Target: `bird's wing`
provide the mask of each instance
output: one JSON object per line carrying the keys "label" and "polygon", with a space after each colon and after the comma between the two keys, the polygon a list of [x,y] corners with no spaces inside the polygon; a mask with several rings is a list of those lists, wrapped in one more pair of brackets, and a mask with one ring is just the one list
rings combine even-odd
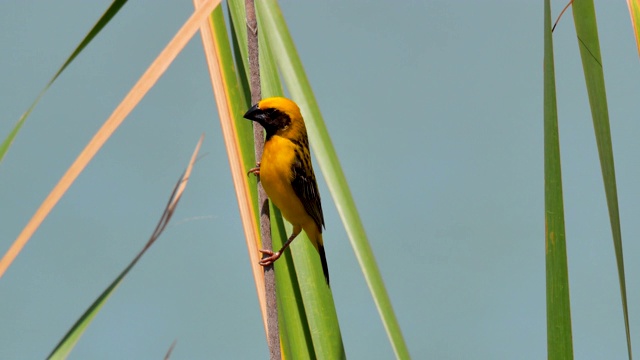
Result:
{"label": "bird's wing", "polygon": [[291,182],[294,191],[301,201],[306,211],[313,219],[318,227],[318,229],[321,233],[324,226],[324,221],[319,192],[311,164],[311,160],[307,151],[305,154],[297,154],[299,155],[292,165],[293,178]]}

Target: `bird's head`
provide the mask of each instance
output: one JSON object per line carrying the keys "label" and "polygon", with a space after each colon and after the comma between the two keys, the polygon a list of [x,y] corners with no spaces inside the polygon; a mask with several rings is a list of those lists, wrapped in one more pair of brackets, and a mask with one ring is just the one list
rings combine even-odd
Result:
{"label": "bird's head", "polygon": [[304,130],[304,124],[300,110],[296,103],[288,99],[281,97],[271,97],[262,100],[253,106],[244,114],[244,118],[257,122],[265,128],[268,137],[277,134],[282,134],[290,131],[294,129],[300,130]]}

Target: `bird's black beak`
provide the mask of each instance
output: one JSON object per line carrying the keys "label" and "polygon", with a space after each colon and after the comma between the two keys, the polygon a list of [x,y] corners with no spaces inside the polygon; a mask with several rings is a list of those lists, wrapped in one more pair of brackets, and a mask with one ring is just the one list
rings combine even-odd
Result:
{"label": "bird's black beak", "polygon": [[249,120],[255,121],[262,124],[265,119],[265,115],[264,111],[259,108],[257,103],[255,105],[250,108],[244,115],[243,117]]}

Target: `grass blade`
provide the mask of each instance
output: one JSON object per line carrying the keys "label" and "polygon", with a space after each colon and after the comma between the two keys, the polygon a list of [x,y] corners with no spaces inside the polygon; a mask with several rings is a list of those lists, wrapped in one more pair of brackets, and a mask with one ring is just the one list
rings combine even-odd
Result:
{"label": "grass blade", "polygon": [[206,0],[202,7],[192,15],[142,76],[79,155],[46,198],[0,261],[0,279],[46,217],[82,171],[113,133],[122,123],[126,117],[153,86],[170,65],[173,60],[196,32],[200,24],[221,0]]}
{"label": "grass blade", "polygon": [[0,163],[1,163],[6,153],[26,120],[37,104],[53,83],[64,70],[108,23],[118,12],[127,1],[128,0],[114,0],[109,7],[65,62],[40,92],[34,101],[27,110],[20,118],[5,140],[0,145]]}
{"label": "grass blade", "polygon": [[581,56],[597,144],[605,190],[616,258],[627,343],[628,355],[631,360],[632,355],[624,264],[621,229],[613,152],[602,60],[600,49],[594,4],[592,0],[575,0],[572,9]]}
{"label": "grass blade", "polygon": [[[303,232],[294,243],[275,265],[275,269],[282,348],[286,359],[305,359],[322,358],[320,354],[328,354],[329,358],[337,358],[343,350],[341,342],[339,346],[330,346],[317,343],[311,335],[314,331],[318,334],[334,334],[325,338],[329,342],[340,338],[338,322],[331,294],[327,292],[323,277],[321,292],[310,290],[309,285],[313,284],[318,286],[318,276],[315,282],[309,279],[309,272],[320,274],[319,263],[311,260],[317,258],[315,249],[298,245],[297,243],[311,244]],[[284,92],[270,46],[263,31],[258,32],[259,37],[261,80],[263,97],[283,96]],[[272,242],[273,248],[281,248],[293,229],[290,224],[284,220],[279,210],[270,203],[272,228]],[[330,316],[322,321],[310,314],[309,308],[316,308]],[[335,351],[328,351],[324,349],[335,349]]]}
{"label": "grass blade", "polygon": [[[317,253],[305,236],[301,235],[302,239],[297,239],[279,261],[275,263],[279,309],[282,347],[286,358],[324,358],[339,359],[345,356],[336,313],[330,289],[326,285]],[[265,35],[262,19],[257,15],[261,27],[259,33],[261,78],[263,97],[283,95],[279,76],[271,55],[270,44]],[[244,1],[229,1],[229,8],[237,42],[238,60],[238,68],[245,71],[240,71],[240,77],[246,80],[246,57],[246,34],[244,28]],[[278,211],[272,211],[272,226],[273,246],[277,249],[286,239],[285,233],[291,231],[289,224],[283,221]],[[282,223],[287,230],[283,230]]]}
{"label": "grass blade", "polygon": [[547,311],[547,337],[548,359],[573,359],[572,333],[568,273],[566,249],[561,167],[556,96],[555,78],[550,0],[545,0],[544,19],[544,159],[545,185],[545,236]]}
{"label": "grass blade", "polygon": [[[282,298],[280,308],[285,309],[293,303],[297,306],[287,312],[288,332],[289,336],[293,336],[290,340],[293,352],[310,351],[307,355],[311,358],[328,359],[343,359],[345,356],[339,324],[331,290],[327,285],[321,267],[317,252],[308,239],[305,233],[301,233],[296,240],[290,247],[289,260],[285,263],[280,264],[276,261],[276,275],[278,292],[282,291],[282,287],[286,286],[291,296],[285,304]],[[283,92],[280,78],[272,52],[272,45],[269,39],[268,32],[259,14],[261,30],[259,34],[261,54],[260,59],[264,97],[275,96],[283,96]],[[285,232],[280,228],[280,237],[273,242],[274,248],[280,248],[292,230],[291,224],[283,220],[279,211],[272,216],[272,221],[284,225]],[[295,329],[307,325],[303,333],[294,333]],[[262,2],[256,2],[256,11],[260,9]],[[293,323],[300,318],[301,324]]]}
{"label": "grass blade", "polygon": [[353,248],[361,267],[379,312],[397,358],[404,359],[410,358],[409,353],[396,318],[365,232],[338,159],[323,121],[316,101],[281,12],[276,1],[268,0],[259,4],[259,14],[271,45],[274,49],[278,65],[292,98],[299,104],[305,117],[311,143],[318,162],[331,192],[350,239]]}
{"label": "grass blade", "polygon": [[[220,7],[212,13],[211,32],[202,30],[203,40],[222,127],[238,201],[253,273],[264,322],[265,332],[267,331],[264,295],[263,270],[258,264],[259,235],[257,226],[258,212],[254,205],[257,201],[256,181],[254,177],[247,177],[245,172],[256,164],[254,155],[252,129],[251,123],[241,117],[250,106],[248,102],[247,82],[238,77],[245,72],[241,54],[234,59]],[[281,346],[286,359],[305,359],[314,353],[309,331],[290,253],[286,252],[276,264],[277,269],[278,299]],[[273,222],[272,236],[276,247],[281,246],[286,235],[281,217],[277,215],[276,210],[272,206]],[[242,19],[244,12],[244,2],[240,0],[241,7],[230,6],[232,26],[234,15]],[[263,75],[268,75],[275,65],[268,62],[268,49],[261,48],[267,62],[263,66]],[[265,93],[283,92],[277,83],[266,82]],[[232,32],[233,46],[238,55],[240,52],[236,32]]]}
{"label": "grass blade", "polygon": [[[159,222],[147,243],[131,262],[91,305],[76,322],[59,343],[48,357],[48,359],[66,359],[92,321],[110,297],[121,283],[123,279],[158,238],[164,230],[169,222],[179,202],[188,182],[193,166],[203,140],[203,136],[201,136],[192,155],[189,163],[185,172],[174,187],[168,203]],[[167,354],[168,357],[175,344],[175,341]]]}
{"label": "grass blade", "polygon": [[556,95],[552,30],[551,19],[550,0],[545,0],[544,13],[544,158],[545,196],[545,239],[546,273],[547,323],[547,341],[548,359],[573,359],[573,354],[569,285],[565,235],[563,195]]}

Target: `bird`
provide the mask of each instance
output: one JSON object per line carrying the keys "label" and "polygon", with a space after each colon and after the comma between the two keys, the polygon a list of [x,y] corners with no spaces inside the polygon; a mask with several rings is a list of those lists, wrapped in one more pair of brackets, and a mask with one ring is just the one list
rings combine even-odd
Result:
{"label": "bird", "polygon": [[309,143],[305,124],[298,105],[293,101],[283,97],[268,97],[255,104],[244,114],[244,118],[258,123],[264,127],[266,134],[263,154],[256,167],[247,172],[258,175],[268,197],[281,212],[284,218],[293,225],[293,232],[280,250],[275,252],[265,249],[259,251],[267,256],[260,261],[260,265],[267,266],[274,263],[303,229],[319,254],[326,283],[329,285],[329,275],[323,241],[322,232],[325,226],[320,196],[310,156]]}

